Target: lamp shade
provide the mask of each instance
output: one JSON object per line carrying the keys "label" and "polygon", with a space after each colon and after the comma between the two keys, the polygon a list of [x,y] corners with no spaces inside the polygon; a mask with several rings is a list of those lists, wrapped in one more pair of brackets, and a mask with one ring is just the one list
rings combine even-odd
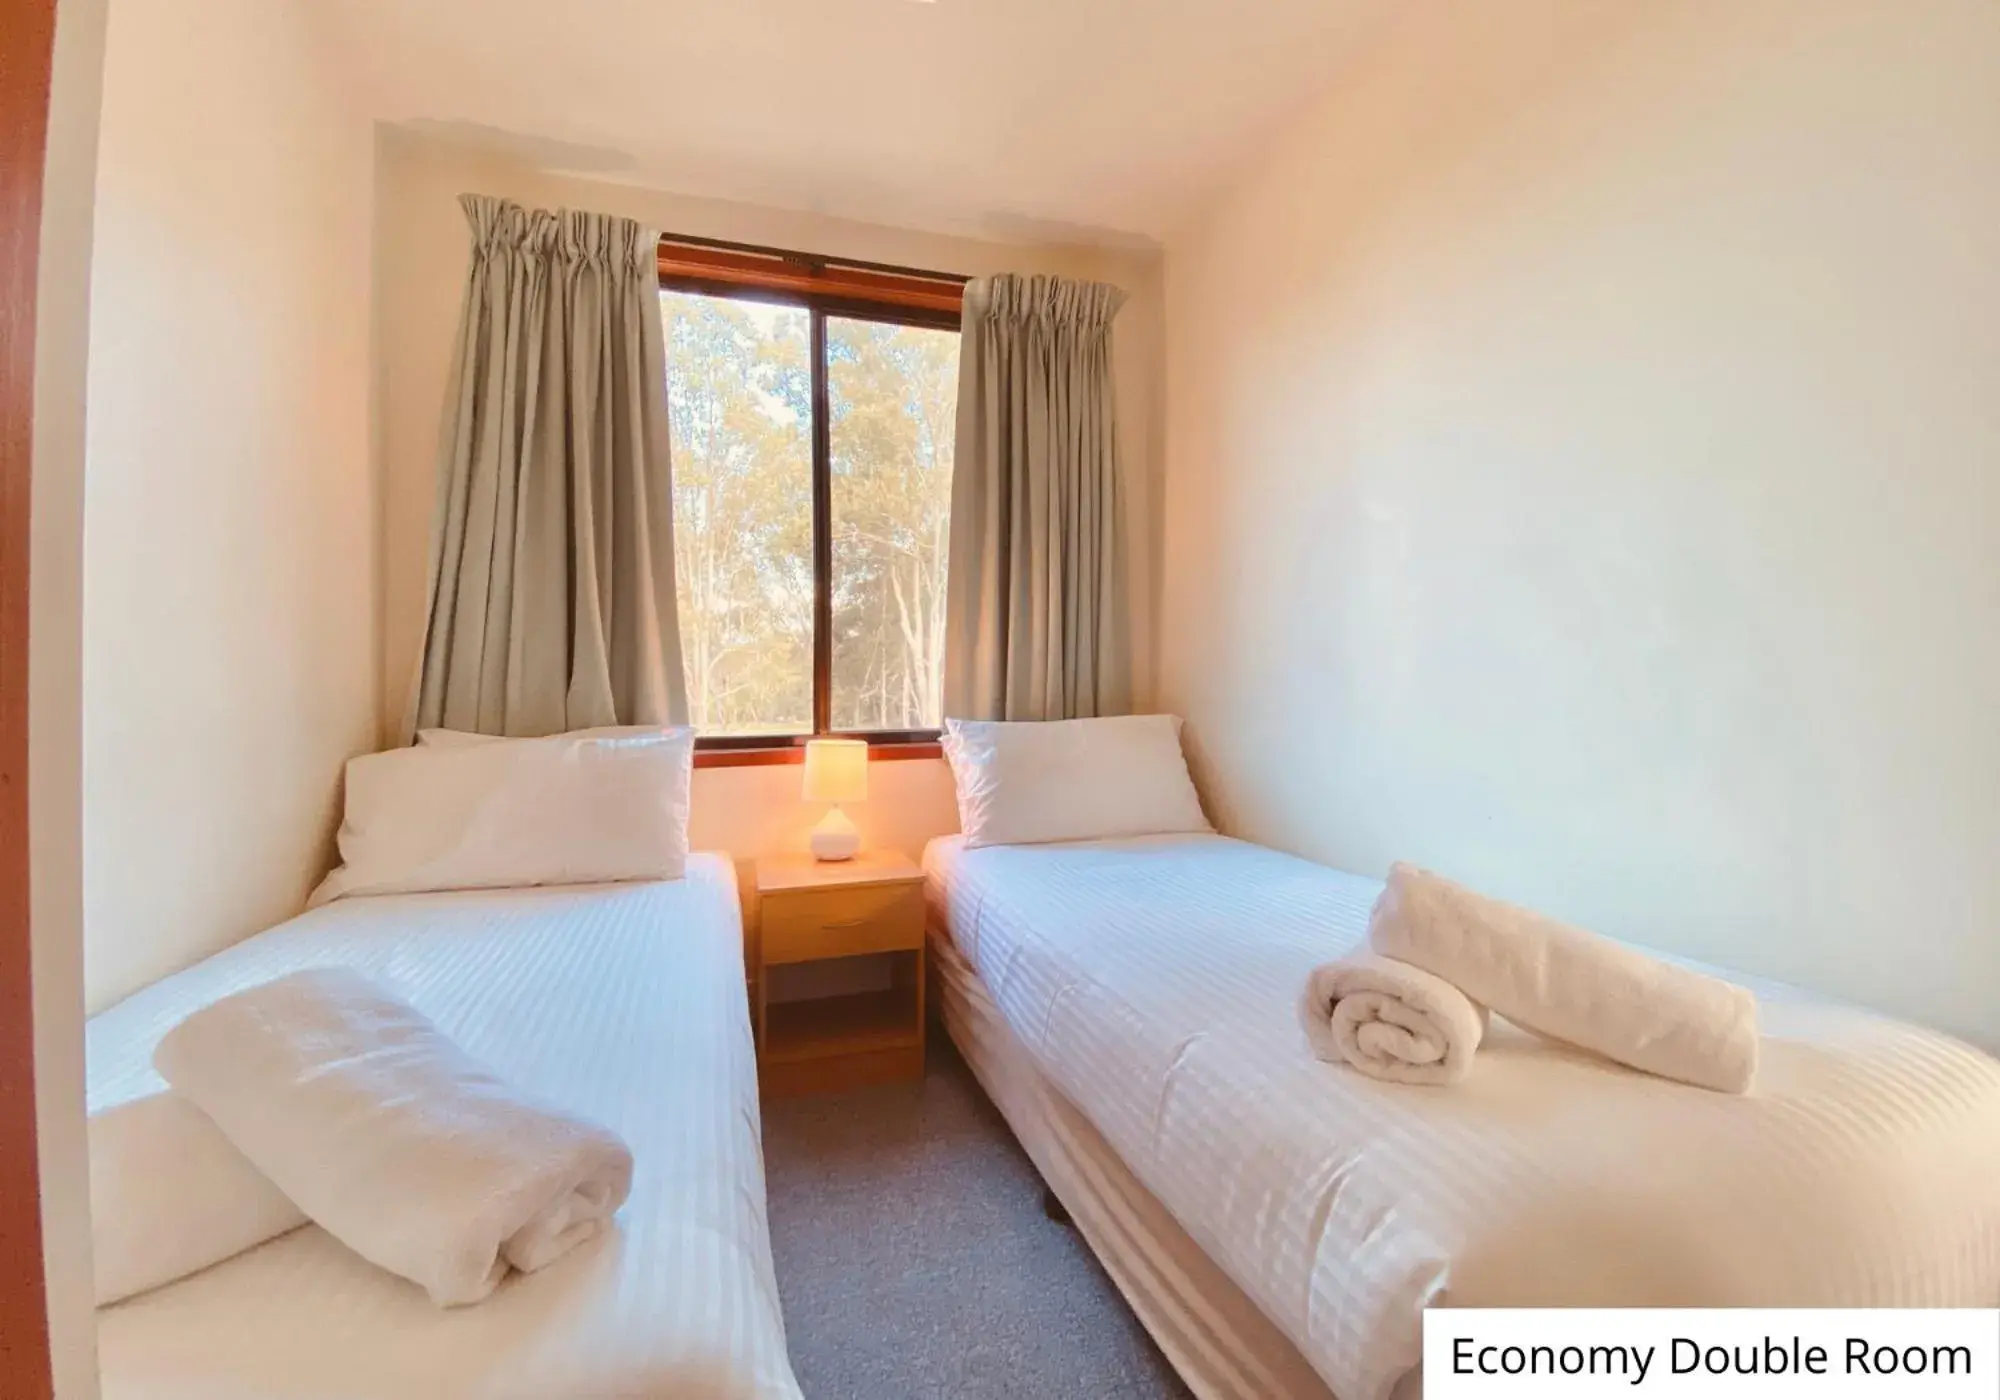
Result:
{"label": "lamp shade", "polygon": [[831,739],[808,740],[805,753],[803,794],[804,800],[843,803],[863,801],[867,795],[867,744],[861,740]]}

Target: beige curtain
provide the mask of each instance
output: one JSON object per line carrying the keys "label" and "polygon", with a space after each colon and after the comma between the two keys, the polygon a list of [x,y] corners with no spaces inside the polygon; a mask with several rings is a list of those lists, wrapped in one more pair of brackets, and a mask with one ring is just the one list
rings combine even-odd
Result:
{"label": "beige curtain", "polygon": [[1123,487],[1116,423],[1111,326],[1125,293],[1110,285],[1011,275],[976,280],[965,288],[947,601],[944,713],[958,719],[1042,720],[1124,713],[1130,705]]}
{"label": "beige curtain", "polygon": [[570,211],[529,211],[509,202],[468,194],[460,199],[472,232],[472,258],[444,415],[425,642],[405,735],[422,726],[526,737],[600,725],[681,722],[687,710],[676,609],[664,346],[658,301],[657,234],[630,220]]}

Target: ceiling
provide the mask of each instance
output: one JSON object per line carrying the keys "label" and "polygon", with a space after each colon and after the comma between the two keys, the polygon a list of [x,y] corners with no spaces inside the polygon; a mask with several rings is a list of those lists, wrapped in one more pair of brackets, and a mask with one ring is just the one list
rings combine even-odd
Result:
{"label": "ceiling", "polygon": [[361,78],[378,118],[437,130],[545,165],[706,195],[1017,241],[1152,242],[1292,109],[1322,89],[1395,7],[1395,0],[562,0],[345,0],[310,7]]}

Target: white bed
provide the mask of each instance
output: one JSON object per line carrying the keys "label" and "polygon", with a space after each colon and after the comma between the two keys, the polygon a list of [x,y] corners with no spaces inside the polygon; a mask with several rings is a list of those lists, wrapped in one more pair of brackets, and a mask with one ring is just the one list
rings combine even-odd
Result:
{"label": "white bed", "polygon": [[99,1345],[105,1400],[501,1400],[744,1400],[799,1396],[787,1358],[767,1231],[756,1078],[735,880],[726,857],[694,855],[679,882],[355,898],[317,909],[147,989],[89,1022],[89,1095],[93,1110],[161,1087],[148,1062],[157,1039],[186,1013],[227,993],[307,965],[357,967],[420,1008],[472,1053],[521,1087],[616,1129],[634,1150],[635,1183],[613,1234],[465,1309],[439,1310],[415,1286],[371,1266],[310,1225],[188,1279],[99,1311]]}
{"label": "white bed", "polygon": [[[1298,1393],[1242,1371],[1256,1327],[1230,1327],[1232,1289],[1247,1298],[1340,1400],[1368,1400],[1415,1391],[1425,1305],[1995,1306],[2000,1286],[2000,1063],[1948,1038],[1761,983],[1763,1056],[1756,1094],[1740,1099],[1638,1075],[1497,1025],[1468,1082],[1445,1091],[1387,1085],[1311,1059],[1294,1011],[1308,968],[1359,942],[1379,884],[1218,836],[1183,836],[966,850],[958,837],[935,841],[925,855],[934,913],[978,987],[952,992],[953,959],[941,958],[947,1021],[985,1077],[1006,1081],[1009,1051],[1067,1103],[1039,1108],[1021,1065],[995,1094],[1025,1137],[1067,1139],[1067,1150],[1029,1149],[1086,1172],[1140,1206],[1117,1213],[1140,1239],[1100,1253],[1177,1365],[1189,1359],[1188,1332],[1218,1343],[1182,1370],[1203,1396]],[[989,999],[1007,1035],[979,1023],[979,999]],[[1146,1240],[1146,1202],[1172,1216]],[[1175,1246],[1189,1242],[1205,1257],[1190,1269]],[[1062,1122],[1065,1105],[1087,1126],[1082,1136]],[[1092,1162],[1092,1139],[1114,1160]]]}

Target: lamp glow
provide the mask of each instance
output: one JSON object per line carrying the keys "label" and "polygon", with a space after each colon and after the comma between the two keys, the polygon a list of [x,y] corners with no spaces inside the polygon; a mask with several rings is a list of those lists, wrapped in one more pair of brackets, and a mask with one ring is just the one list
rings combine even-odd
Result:
{"label": "lamp glow", "polygon": [[816,858],[827,861],[850,859],[860,850],[860,834],[840,806],[865,800],[867,793],[867,744],[862,740],[817,739],[808,741],[805,754],[803,788],[803,800],[829,802],[829,810],[810,835],[810,849]]}

